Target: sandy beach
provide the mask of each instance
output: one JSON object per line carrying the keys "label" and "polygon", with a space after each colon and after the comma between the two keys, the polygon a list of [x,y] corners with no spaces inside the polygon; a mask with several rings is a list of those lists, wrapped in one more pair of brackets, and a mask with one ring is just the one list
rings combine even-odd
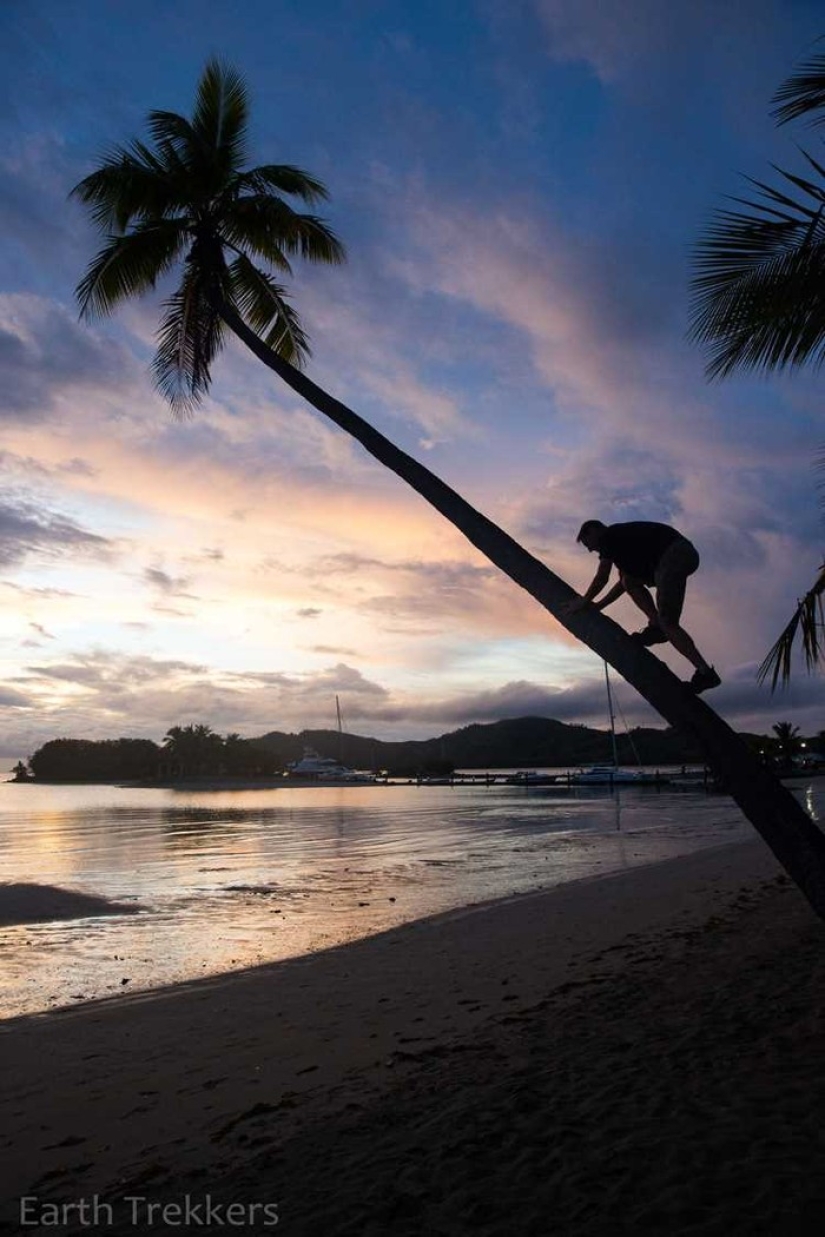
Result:
{"label": "sandy beach", "polygon": [[2,1024],[2,1232],[276,1231],[304,1236],[409,1234],[819,1234],[825,1159],[825,929],[756,840],[430,919],[337,949],[224,977]]}

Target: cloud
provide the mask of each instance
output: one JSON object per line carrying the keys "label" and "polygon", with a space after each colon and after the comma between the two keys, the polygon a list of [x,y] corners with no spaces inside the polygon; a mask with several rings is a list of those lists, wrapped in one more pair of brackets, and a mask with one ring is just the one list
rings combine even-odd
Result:
{"label": "cloud", "polygon": [[360,717],[364,711],[372,720],[427,722],[444,726],[459,726],[527,716],[551,717],[560,720],[594,718],[602,725],[606,716],[605,689],[597,684],[588,684],[573,690],[553,689],[530,681],[512,681],[492,689],[414,701],[397,700],[377,708],[359,706],[347,708],[349,714]]}
{"label": "cloud", "polygon": [[320,580],[331,598],[352,608],[391,631],[424,634],[440,633],[457,626],[460,631],[503,636],[547,631],[547,613],[497,568],[470,551],[476,561],[469,562],[451,558],[443,561],[404,558],[394,559],[352,552],[325,555],[304,567],[301,574],[308,580]]}
{"label": "cloud", "polygon": [[113,543],[106,538],[90,532],[66,517],[27,502],[12,503],[0,501],[0,565],[8,567],[20,564],[29,556],[50,559],[81,554],[100,558],[105,557],[112,551]]}
{"label": "cloud", "polygon": [[[582,724],[603,730],[608,728],[607,703],[603,672],[581,675],[573,686],[558,689],[530,680],[513,680],[482,691],[459,692],[450,695],[418,694],[414,697],[397,692],[382,701],[363,697],[347,703],[347,717],[358,720],[362,729],[391,727],[403,734],[416,733],[428,736],[467,725],[530,716],[545,717],[571,724]],[[808,735],[822,730],[821,705],[821,686],[816,677],[798,677],[786,691],[773,694],[756,682],[754,663],[733,669],[709,702],[739,730],[768,734],[774,722],[788,716]],[[631,688],[613,674],[612,681],[617,728],[640,726],[662,727],[662,718]]]}
{"label": "cloud", "polygon": [[19,755],[58,735],[99,738],[128,735],[158,739],[172,723],[205,720],[218,731],[237,730],[251,736],[275,729],[330,728],[335,725],[335,698],[337,694],[355,714],[364,700],[381,701],[387,698],[389,689],[365,677],[357,668],[341,662],[310,673],[222,670],[192,661],[127,654],[111,649],[100,648],[27,665],[13,687],[4,688],[11,706],[33,710],[26,729],[5,730],[0,718],[0,750]]}
{"label": "cloud", "polygon": [[75,598],[80,595],[69,590],[53,587],[27,587],[15,582],[7,580],[1,580],[0,585],[12,591],[20,598],[25,600],[42,601]]}
{"label": "cloud", "polygon": [[34,703],[31,697],[24,694],[13,689],[0,687],[0,706],[16,709],[28,709],[33,707]]}
{"label": "cloud", "polygon": [[739,729],[756,733],[769,733],[774,723],[789,719],[799,726],[803,734],[815,734],[822,730],[822,686],[820,673],[807,675],[799,665],[791,684],[772,693],[768,684],[759,684],[756,679],[757,663],[751,662],[734,667],[727,673],[721,687],[713,692],[708,701]]}
{"label": "cloud", "polygon": [[29,421],[41,421],[55,415],[70,397],[94,390],[111,389],[135,374],[135,361],[122,345],[112,339],[104,339],[76,321],[56,302],[30,295],[0,294],[0,419],[20,418]]}
{"label": "cloud", "polygon": [[528,342],[537,377],[553,392],[556,412],[576,419],[580,427],[596,409],[604,422],[623,422],[627,403],[635,405],[637,433],[648,431],[662,413],[648,397],[652,384],[661,380],[658,365],[654,374],[643,350],[662,342],[675,316],[672,298],[661,297],[662,257],[638,238],[627,253],[610,237],[578,237],[550,216],[539,220],[517,206],[491,204],[487,215],[457,201],[436,214],[424,198],[411,207],[409,225],[417,253],[395,263],[398,275],[417,291],[427,287],[502,322]]}
{"label": "cloud", "polygon": [[206,548],[197,554],[190,556],[188,561],[211,563],[223,562],[226,556],[223,549],[214,547],[212,548]]}
{"label": "cloud", "polygon": [[363,366],[361,376],[365,386],[384,403],[386,410],[392,415],[409,417],[425,431],[425,436],[419,439],[420,445],[429,451],[437,445],[474,432],[470,419],[460,413],[456,400],[443,391],[436,390],[422,382],[409,367],[400,365],[397,358],[389,358],[385,348],[381,353],[379,366],[377,354],[370,348],[367,355],[360,358]]}
{"label": "cloud", "polygon": [[734,34],[741,40],[744,29],[774,26],[771,19],[776,13],[775,4],[755,0],[721,6],[714,0],[691,0],[690,4],[662,4],[657,0],[634,0],[631,13],[625,0],[578,0],[574,5],[567,0],[535,0],[536,11],[545,31],[547,52],[553,60],[587,63],[604,84],[629,83],[653,79],[659,84],[663,74],[673,71],[674,62],[692,61],[697,53],[719,43],[726,49]]}
{"label": "cloud", "polygon": [[[635,0],[631,20],[626,4],[619,0],[581,0],[573,6],[566,0],[536,0],[536,9],[545,30],[547,51],[551,58],[563,61],[582,61],[590,65],[600,79],[607,82],[629,73],[652,56],[665,55],[689,20],[686,11],[678,5],[663,6],[656,0]],[[690,7],[694,12],[703,10],[703,0],[696,0]]]}
{"label": "cloud", "polygon": [[309,646],[309,651],[320,655],[344,657],[358,657],[358,652],[351,648],[320,644]]}
{"label": "cloud", "polygon": [[33,680],[44,682],[56,681],[73,683],[91,688],[102,688],[119,693],[132,688],[150,683],[167,682],[204,674],[207,669],[205,665],[172,659],[156,659],[147,655],[129,655],[107,650],[95,650],[88,653],[76,653],[66,662],[50,662],[26,667],[26,674]]}
{"label": "cloud", "polygon": [[[271,730],[331,729],[335,723],[335,697],[339,696],[350,731],[371,736],[428,737],[470,724],[527,716],[540,716],[607,729],[607,702],[601,669],[584,668],[570,687],[550,686],[532,679],[505,679],[482,690],[409,692],[366,677],[357,667],[341,661],[312,672],[222,670],[182,659],[127,655],[110,649],[96,649],[29,665],[18,682],[2,689],[0,700],[27,717],[26,726],[0,720],[0,750],[15,756],[27,754],[49,739],[61,734],[99,738],[127,735],[159,739],[170,725],[204,721],[221,733],[236,730],[250,737]],[[815,679],[799,678],[788,692],[773,696],[755,682],[753,663],[730,671],[711,701],[738,728],[766,734],[774,721],[789,717],[810,735],[821,729],[821,688]],[[613,676],[618,726],[661,725],[661,720],[633,690]]]}
{"label": "cloud", "polygon": [[[71,275],[73,268],[80,269],[81,259],[77,250],[76,218],[66,204],[66,188],[73,180],[73,171],[66,157],[66,148],[54,132],[48,132],[40,121],[35,130],[22,120],[7,127],[0,157],[0,226],[7,245],[0,253],[0,270],[4,287],[26,286],[34,275],[36,282],[46,282],[41,273]],[[47,94],[49,89],[46,79],[52,80],[53,66],[38,79],[38,89]],[[4,84],[19,65],[15,64],[0,71]],[[12,87],[8,110],[20,99],[20,92]],[[4,43],[10,34],[8,21],[3,25]]]}
{"label": "cloud", "polygon": [[145,569],[143,573],[143,578],[150,586],[166,596],[180,596],[189,598],[193,595],[186,592],[191,580],[189,576],[173,576],[159,568],[150,567]]}
{"label": "cloud", "polygon": [[[348,266],[346,285],[333,284],[321,273],[307,271],[302,296],[304,318],[311,325],[316,342],[314,366],[321,382],[340,398],[352,401],[354,409],[394,437],[411,426],[419,431],[414,445],[431,451],[435,446],[478,437],[478,424],[468,410],[466,398],[453,379],[455,356],[443,333],[449,331],[449,322],[439,316],[433,318],[419,296],[412,303],[407,296],[399,297],[393,259],[388,259],[375,243],[362,254],[353,254]],[[386,204],[386,185],[373,187],[377,198]]]}

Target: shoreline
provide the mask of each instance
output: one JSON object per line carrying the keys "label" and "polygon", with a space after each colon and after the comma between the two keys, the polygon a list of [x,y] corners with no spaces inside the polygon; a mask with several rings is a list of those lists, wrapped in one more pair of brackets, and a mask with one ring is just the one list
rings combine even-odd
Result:
{"label": "shoreline", "polygon": [[[696,857],[736,850],[740,847],[765,847],[757,840],[717,843],[683,854],[636,863],[625,869],[590,873],[543,888],[526,890],[464,904],[412,919],[342,943],[249,966],[180,980],[159,986],[118,991],[109,996],[93,998],[79,1004],[66,1004],[0,1019],[0,1036],[16,1025],[27,1021],[89,1014],[96,1009],[131,1005],[148,1001],[174,999],[187,993],[218,987],[229,989],[234,983],[243,984],[273,975],[284,968],[319,957],[332,958],[356,947],[390,938],[393,945],[403,945],[405,936],[421,930],[434,931],[457,920],[535,901],[539,902],[568,890],[575,897],[576,891],[649,870],[678,865]],[[86,917],[69,911],[75,898],[79,907],[87,899],[101,908],[88,912],[93,915],[136,913],[147,910],[143,904],[114,902],[63,887],[30,885],[14,887],[0,883],[0,927],[38,921],[26,919],[4,921],[3,895],[6,889],[19,888],[31,892],[33,911],[43,910],[50,895],[66,895],[68,913],[55,916],[57,920]],[[776,864],[775,859],[766,851],[768,862]]]}
{"label": "shoreline", "polygon": [[[359,1204],[360,1228],[328,1202],[328,1212],[318,1217],[314,1198],[296,1196],[295,1165],[285,1177],[277,1166],[302,1147],[303,1174],[323,1169],[312,1143],[320,1139],[338,1161],[378,1138],[365,1164],[340,1167],[349,1183],[387,1152],[386,1106],[414,1107],[422,1123],[436,1121],[443,1106],[474,1104],[474,1083],[456,1079],[478,1066],[478,1102],[505,1124],[524,1120],[505,1097],[486,1094],[525,1052],[511,1043],[515,1034],[554,1042],[553,1069],[577,1059],[576,1037],[557,1041],[567,1017],[584,1018],[583,1028],[606,1035],[617,1019],[635,1016],[623,992],[629,983],[646,1011],[635,1031],[644,1039],[658,1016],[649,994],[673,986],[683,1032],[696,1022],[696,991],[704,967],[713,970],[728,951],[723,977],[736,981],[737,958],[759,968],[759,950],[776,948],[783,932],[821,936],[820,925],[762,843],[755,839],[446,913],[331,950],[164,989],[11,1020],[0,1027],[7,1084],[3,1091],[4,1221],[20,1193],[59,1200],[128,1191],[168,1198],[208,1176],[227,1198],[274,1196],[284,1201],[283,1222],[295,1234],[366,1232],[370,1213],[389,1204],[367,1192]],[[792,981],[799,951],[791,951],[782,975],[767,967],[759,982]],[[604,1051],[618,1070],[634,1044],[631,1036]],[[469,1223],[443,1231],[532,1232],[529,1224],[479,1230]],[[426,1190],[417,1194],[418,1232],[430,1231],[420,1212],[432,1202]],[[760,1016],[746,990],[737,998],[752,1019]],[[638,1067],[655,1076],[661,1064],[655,1056]],[[392,1176],[410,1169],[399,1148]],[[598,1102],[587,1118],[596,1130]]]}
{"label": "shoreline", "polygon": [[[43,856],[36,831],[23,832],[19,848],[10,829],[2,876],[14,882],[18,875],[141,906],[141,915],[77,921],[70,929],[49,923],[5,933],[8,963],[2,993],[4,1018],[83,1003],[263,963],[379,932],[409,919],[642,862],[691,848],[748,836],[749,830],[730,800],[712,801],[704,796],[586,793],[575,804],[512,792],[438,790],[420,795],[417,788],[395,790],[391,800],[354,790],[292,790],[282,803],[279,792],[211,796],[163,791],[101,791],[94,789],[32,791],[35,812],[60,810],[62,851]],[[13,802],[8,819],[31,819],[27,791],[8,793]],[[125,856],[133,854],[142,861],[133,873]],[[116,841],[111,860],[100,855]],[[94,854],[97,867],[85,863],[85,854]]]}
{"label": "shoreline", "polygon": [[[217,776],[194,778],[161,779],[52,781],[33,779],[6,779],[2,784],[38,787],[82,787],[103,786],[118,789],[158,789],[188,792],[215,792],[239,790],[307,789],[352,787],[359,789],[372,786],[446,785],[451,784],[484,786],[484,778],[490,778],[490,785],[505,786],[506,778],[546,772],[542,767],[526,770],[514,768],[462,769],[442,778],[432,779],[410,775],[377,775],[364,780],[325,778],[289,778],[283,775],[252,778]],[[659,785],[692,790],[705,789],[707,768],[689,761],[686,765],[657,765],[639,766],[645,773],[658,774],[663,769]],[[562,790],[571,788],[572,779],[588,767],[571,765],[560,772],[561,767],[552,766],[557,781],[541,786],[542,790]],[[778,780],[785,784],[825,779],[825,768],[776,773]],[[601,788],[596,784],[579,783],[576,789]],[[659,786],[652,784],[639,789],[656,790]],[[686,768],[686,773],[668,772]]]}

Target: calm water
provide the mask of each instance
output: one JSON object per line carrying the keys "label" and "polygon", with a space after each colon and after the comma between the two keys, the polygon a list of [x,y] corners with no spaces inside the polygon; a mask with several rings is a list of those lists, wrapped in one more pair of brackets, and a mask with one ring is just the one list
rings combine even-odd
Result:
{"label": "calm water", "polygon": [[[646,863],[753,835],[737,808],[727,798],[674,789],[525,790],[520,788],[380,786],[205,792],[100,787],[0,785],[0,882],[30,882],[81,891],[139,906],[136,913],[0,928],[0,1016],[7,1017],[154,987],[322,949],[445,910]],[[821,790],[802,786],[799,791],[817,817],[825,801]]]}

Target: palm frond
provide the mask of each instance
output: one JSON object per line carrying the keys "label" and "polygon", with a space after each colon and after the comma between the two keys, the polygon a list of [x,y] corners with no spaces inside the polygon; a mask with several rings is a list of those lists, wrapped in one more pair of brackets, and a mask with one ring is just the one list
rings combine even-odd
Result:
{"label": "palm frond", "polygon": [[[780,204],[784,209],[772,212],[778,217],[794,219],[798,216],[809,219],[817,212],[825,200],[825,193],[821,184],[778,167],[772,164],[774,171],[799,189],[811,199],[810,203],[798,197],[791,197],[776,187],[756,180],[751,182],[760,189],[766,202],[770,201]],[[800,152],[816,167],[815,162],[800,149]]]}
{"label": "palm frond", "polygon": [[229,242],[245,249],[286,271],[290,269],[286,255],[300,255],[304,260],[335,265],[345,261],[344,247],[330,227],[316,216],[296,212],[287,203],[271,195],[259,194],[235,199],[222,213],[221,232]]}
{"label": "palm frond", "polygon": [[202,151],[209,154],[212,161],[221,165],[225,176],[238,169],[245,159],[249,109],[245,84],[237,71],[213,58],[206,65],[199,81],[191,126],[193,134]]}
{"label": "palm frond", "polygon": [[305,171],[290,165],[261,165],[237,176],[235,182],[238,193],[251,192],[255,194],[274,192],[298,198],[311,204],[329,199],[328,191],[322,182]]}
{"label": "palm frond", "polygon": [[771,113],[780,125],[821,110],[822,116],[811,116],[810,123],[815,126],[825,126],[825,54],[820,53],[813,56],[785,81],[774,94],[772,102],[777,105]]}
{"label": "palm frond", "polygon": [[213,295],[215,283],[214,275],[195,262],[189,262],[177,291],[164,303],[164,314],[157,333],[157,347],[152,366],[157,387],[178,415],[184,415],[193,409],[208,391],[211,381],[211,366],[223,342],[224,325],[215,308]]}
{"label": "palm frond", "polygon": [[760,683],[771,675],[771,691],[775,689],[781,677],[783,685],[790,681],[793,649],[798,635],[800,638],[808,672],[821,664],[825,650],[823,646],[823,595],[825,591],[825,564],[823,564],[814,585],[800,601],[791,619],[759,667],[757,678]]}
{"label": "palm frond", "polygon": [[134,295],[139,295],[154,288],[158,280],[172,265],[180,255],[190,239],[185,221],[168,220],[157,223],[137,225],[133,231],[123,236],[112,236],[92,261],[84,277],[76,288],[81,317],[89,318],[106,316],[122,301]]}
{"label": "palm frond", "polygon": [[794,198],[778,188],[751,180],[761,194],[757,199],[737,199],[748,211],[718,211],[694,251],[689,338],[709,349],[708,375],[722,377],[737,368],[772,369],[825,360],[825,189],[812,181],[784,172],[780,173],[806,196]]}
{"label": "palm frond", "polygon": [[[813,168],[822,181],[823,186],[825,186],[825,167],[811,156],[808,152],[801,148],[799,148],[804,157]],[[821,187],[819,187],[820,196],[825,200],[825,190]]]}
{"label": "palm frond", "polygon": [[149,113],[147,124],[151,134],[159,148],[172,150],[183,163],[187,162],[187,158],[195,144],[195,137],[191,124],[183,117],[176,113],[162,110],[154,110]]}
{"label": "palm frond", "polygon": [[180,212],[186,200],[185,187],[176,169],[163,162],[158,155],[138,140],[123,148],[117,148],[106,157],[99,168],[74,186],[69,195],[89,207],[93,222],[104,232],[123,232],[136,219],[157,219]]}
{"label": "palm frond", "polygon": [[272,211],[267,204],[262,210],[256,202],[248,198],[233,202],[223,213],[221,228],[221,241],[236,252],[243,252],[267,263],[286,275],[292,275],[292,266],[283,250],[280,227],[274,226],[273,215],[277,215],[277,211]]}
{"label": "palm frond", "polygon": [[260,271],[245,255],[239,254],[230,266],[231,302],[241,316],[275,353],[293,365],[300,366],[310,354],[309,343],[297,313],[286,299],[285,291],[264,272]]}

